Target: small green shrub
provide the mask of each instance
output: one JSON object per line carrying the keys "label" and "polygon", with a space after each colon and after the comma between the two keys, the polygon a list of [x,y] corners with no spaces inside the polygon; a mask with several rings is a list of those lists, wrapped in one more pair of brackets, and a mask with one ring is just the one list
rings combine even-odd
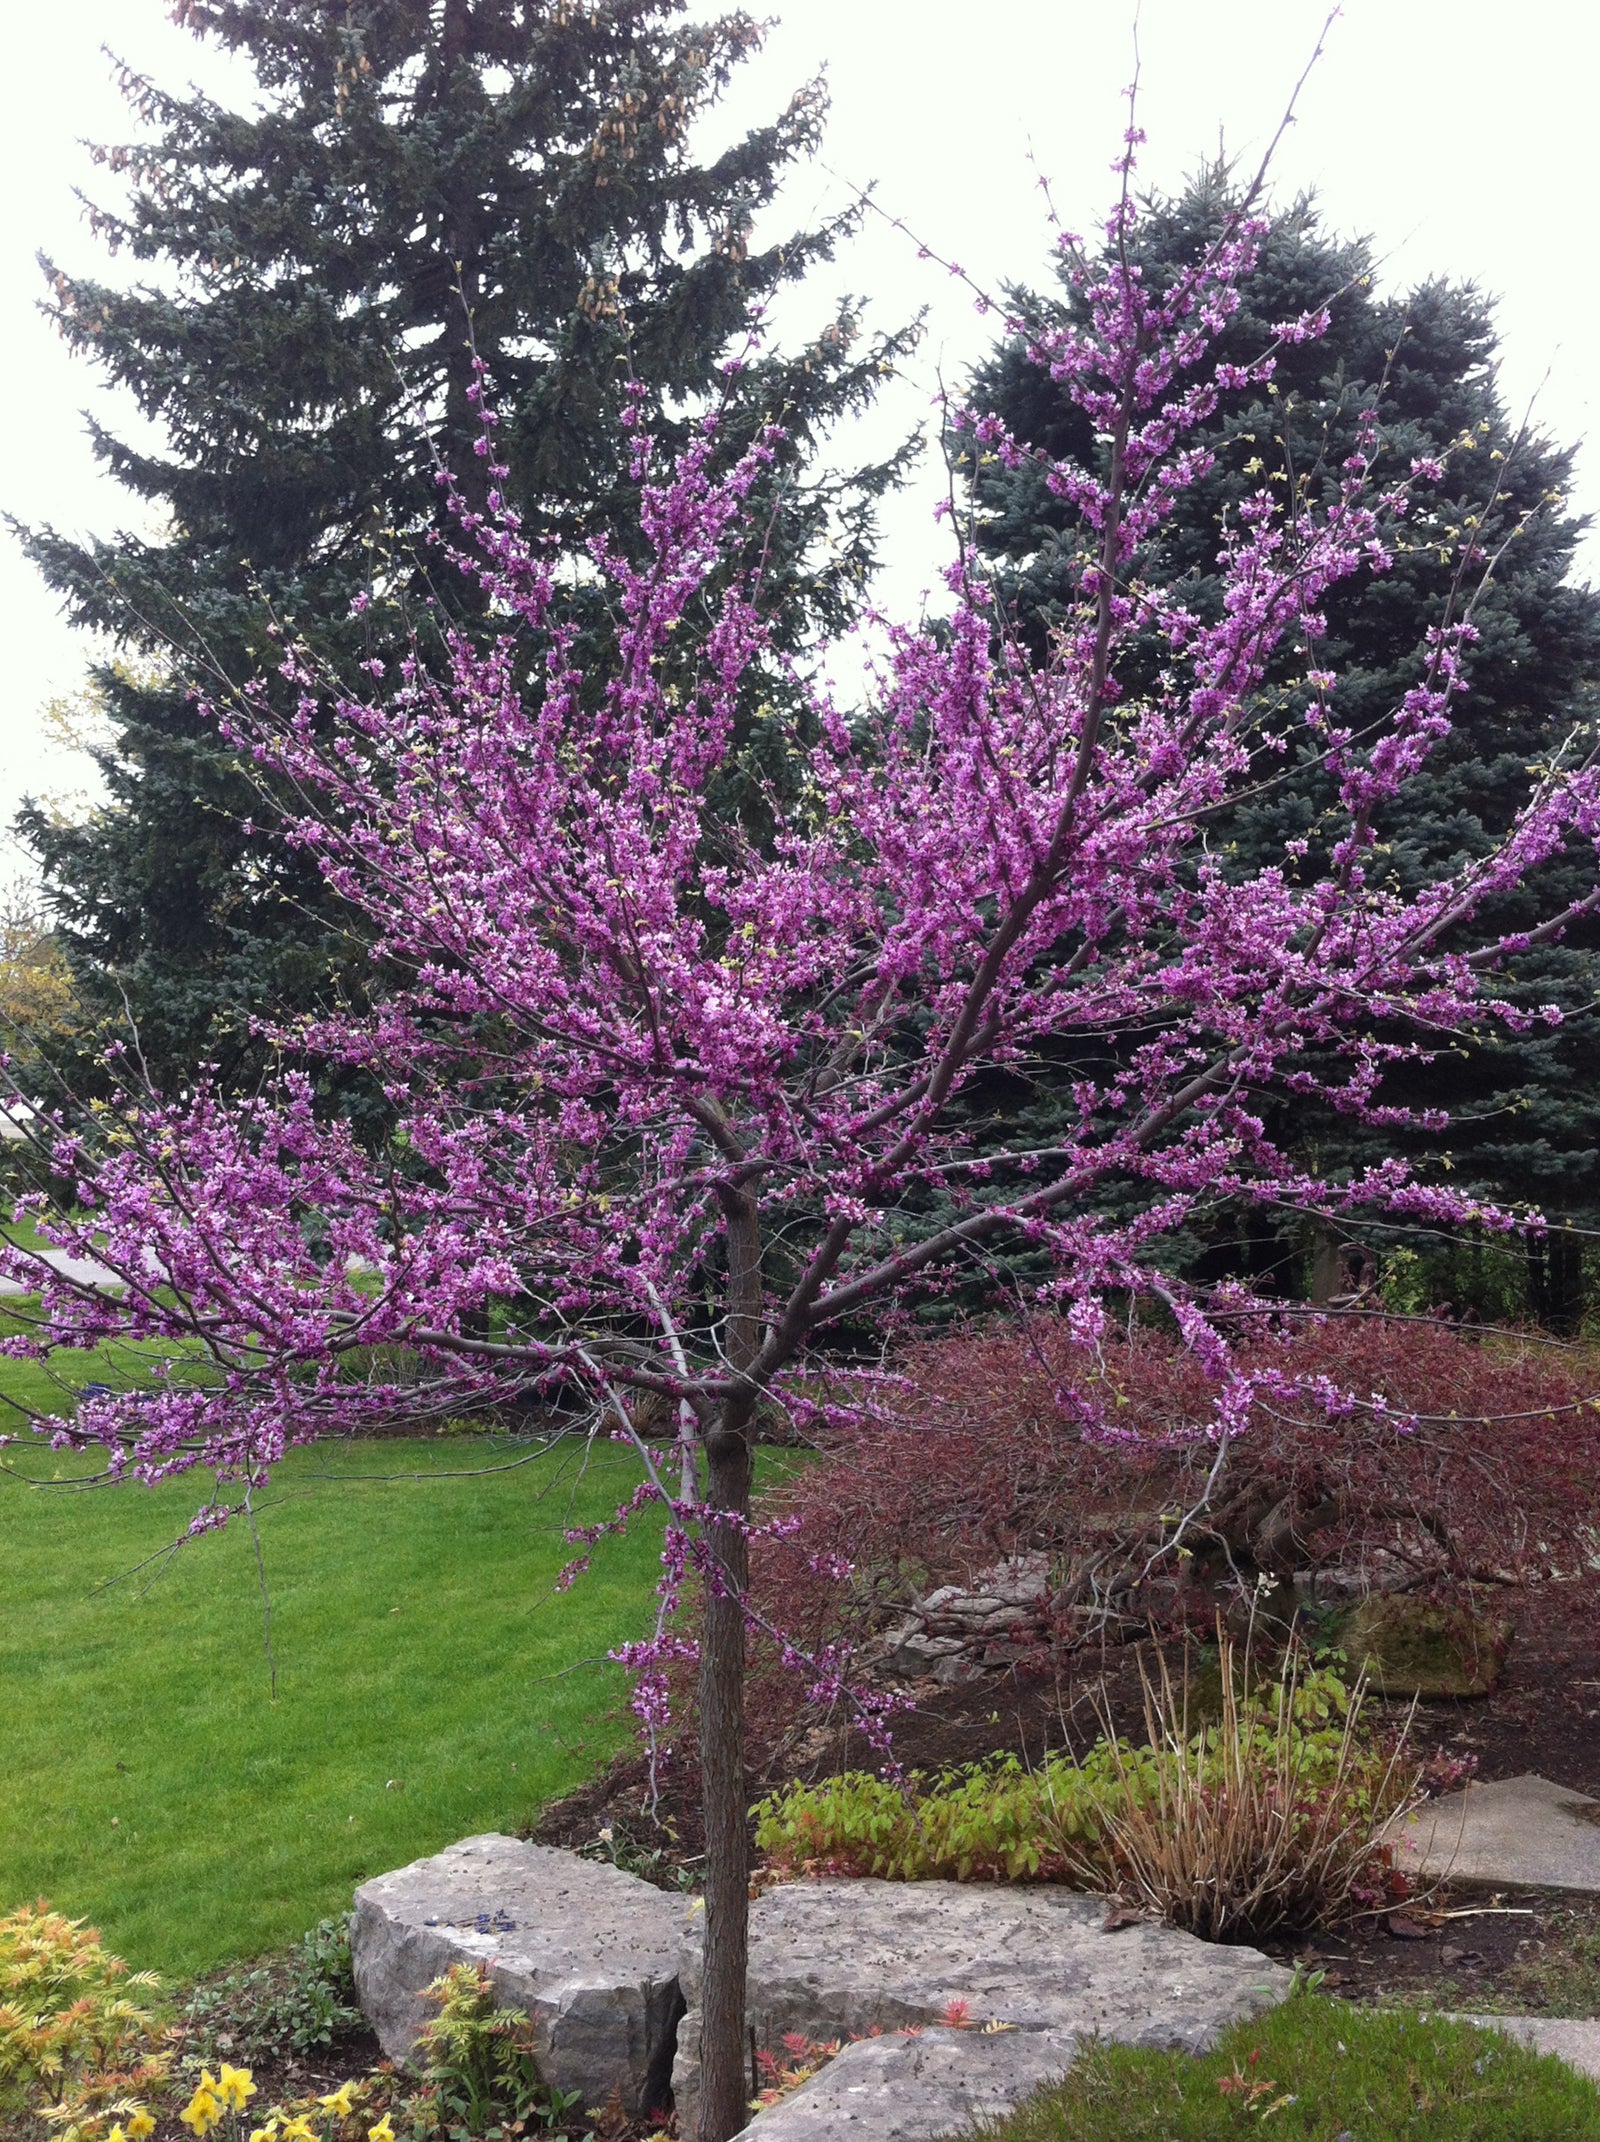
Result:
{"label": "small green shrub", "polygon": [[185,2066],[191,2069],[225,2055],[236,2061],[268,2064],[289,2054],[303,2054],[331,2046],[339,2036],[360,2026],[362,2020],[354,2002],[347,1917],[323,1919],[297,1943],[286,1959],[213,1978],[196,1988],[183,2005],[181,2015],[185,2030]]}
{"label": "small green shrub", "polygon": [[129,1996],[156,1988],[153,1974],[129,1974],[125,1963],[103,1950],[97,1930],[53,1912],[43,1900],[0,1917],[0,2132],[18,2137],[51,2131],[63,2142],[97,2142],[119,2121],[134,2135],[147,2135],[154,2124],[145,2102],[164,2086],[171,2055],[159,2049],[160,2023],[151,2010]]}
{"label": "small green shrub", "polygon": [[351,1954],[351,1922],[348,1913],[320,1920],[298,1943],[291,1962],[290,1979],[294,2004],[298,2010],[291,2042],[298,2051],[329,2044],[336,2033],[359,2023]]}
{"label": "small green shrub", "polygon": [[1069,1878],[1083,1857],[1093,1854],[1102,1836],[1105,1799],[1120,1789],[1109,1751],[1101,1746],[1080,1765],[1057,1755],[1031,1771],[1011,1755],[929,1776],[913,1772],[902,1787],[868,1773],[849,1773],[809,1787],[795,1782],[762,1802],[756,1810],[758,1846],[780,1875],[820,1872],[899,1879],[1017,1880]]}
{"label": "small green shrub", "polygon": [[427,1988],[427,1998],[438,2003],[439,2012],[423,2033],[417,2051],[423,2062],[423,2090],[406,2106],[416,2132],[427,2134],[438,2128],[476,2138],[496,2137],[537,2124],[548,2128],[577,2104],[578,2093],[549,2093],[541,2080],[532,2047],[531,2024],[525,2012],[497,2007],[492,1981],[480,1968],[461,1963]]}

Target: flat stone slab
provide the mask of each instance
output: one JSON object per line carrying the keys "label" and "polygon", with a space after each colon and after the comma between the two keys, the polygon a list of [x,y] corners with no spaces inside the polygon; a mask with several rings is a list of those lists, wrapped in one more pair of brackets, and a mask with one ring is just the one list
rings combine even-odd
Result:
{"label": "flat stone slab", "polygon": [[1070,2032],[1012,2030],[999,2033],[931,2028],[911,2038],[899,2034],[849,2043],[810,2083],[762,2113],[742,2132],[749,2142],[824,2142],[841,2133],[865,2142],[936,2142],[981,2120],[999,2118],[1044,2085],[1058,2081],[1072,2064],[1078,2042]]}
{"label": "flat stone slab", "polygon": [[[1200,2051],[1228,2024],[1276,2005],[1288,1992],[1291,1974],[1254,1949],[1215,1946],[1149,1921],[1106,1932],[1106,1901],[1052,1886],[863,1880],[796,1882],[766,1891],[752,1906],[747,2015],[758,2047],[777,2048],[788,2031],[818,2042],[939,2023],[952,2002],[961,2002],[973,2026],[997,2020],[1052,2039],[1040,2057],[1062,2058],[1065,2042],[1093,2033],[1122,2043]],[[698,2001],[702,1968],[699,1907],[690,1907],[682,1987],[690,2009],[680,2028],[673,2082],[683,2132],[693,2133],[698,2097]],[[951,2037],[976,2044],[980,2032],[956,2031]]]}
{"label": "flat stone slab", "polygon": [[682,1902],[616,1868],[500,1834],[473,1837],[356,1889],[350,1946],[359,2003],[389,2058],[410,2062],[418,2035],[438,2010],[421,1997],[426,1987],[456,1963],[487,1967],[501,2006],[528,2012],[541,2076],[556,2089],[581,2091],[580,2105],[599,2104],[620,2084],[625,2111],[639,2118],[665,2103],[679,2014]]}
{"label": "flat stone slab", "polygon": [[1526,1886],[1600,1893],[1600,1803],[1531,1773],[1507,1780],[1469,1784],[1463,1791],[1420,1808],[1395,1835],[1397,1863],[1410,1871],[1471,1886],[1503,1887]]}
{"label": "flat stone slab", "polygon": [[1482,2014],[1452,2015],[1449,2020],[1472,2024],[1514,2037],[1538,2053],[1554,2055],[1576,2070],[1600,2080],[1600,2019],[1570,2019]]}

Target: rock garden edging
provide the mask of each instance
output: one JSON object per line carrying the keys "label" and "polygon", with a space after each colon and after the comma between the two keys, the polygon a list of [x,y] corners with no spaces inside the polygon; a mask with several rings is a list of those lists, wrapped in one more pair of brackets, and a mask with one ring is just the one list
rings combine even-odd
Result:
{"label": "rock garden edging", "polygon": [[[866,2142],[912,2142],[1014,2104],[1070,2065],[1078,2038],[1092,2033],[1131,2044],[1202,2051],[1227,2024],[1277,2004],[1289,1990],[1290,1973],[1251,1948],[1220,1948],[1154,1923],[1109,1921],[1103,1901],[1050,1886],[827,1880],[771,1888],[752,1905],[748,2013],[757,2046],[777,2047],[791,2031],[813,2041],[859,2038],[808,2083],[756,2121],[763,2142],[786,2142],[847,2127]],[[625,2110],[639,2118],[665,2102],[669,2071],[684,2134],[693,2134],[697,2094],[701,1911],[621,1870],[511,1838],[488,1834],[371,1881],[356,1891],[352,1952],[359,2001],[390,2057],[407,2060],[430,2013],[422,1992],[456,1962],[486,1967],[505,2006],[525,2009],[534,2023],[536,2056],[548,2083],[598,2105],[620,2084]],[[954,2014],[968,2027],[939,2027]]]}

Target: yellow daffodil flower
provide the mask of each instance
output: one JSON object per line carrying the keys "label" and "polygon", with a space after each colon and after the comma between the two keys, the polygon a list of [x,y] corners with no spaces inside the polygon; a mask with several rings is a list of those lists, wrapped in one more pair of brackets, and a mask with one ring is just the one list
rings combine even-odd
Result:
{"label": "yellow daffodil flower", "polygon": [[252,2131],[248,2142],[275,2142],[277,2131],[277,2124],[275,2120],[265,2126]]}
{"label": "yellow daffodil flower", "polygon": [[128,2142],[122,2124],[116,2123],[107,2137],[105,2142]]}
{"label": "yellow daffodil flower", "polygon": [[353,2085],[347,2081],[334,2092],[321,2097],[318,2102],[324,2109],[342,2118],[347,2116],[353,2111]]}
{"label": "yellow daffodil flower", "polygon": [[251,2070],[247,2068],[235,2068],[224,2062],[221,2067],[217,2093],[228,2109],[242,2112],[248,2099],[256,2093]]}
{"label": "yellow daffodil flower", "polygon": [[395,2142],[394,2133],[389,2116],[386,2112],[381,2119],[368,2130],[367,2142]]}
{"label": "yellow daffodil flower", "polygon": [[222,2119],[222,2107],[215,2093],[215,2087],[209,2078],[204,2078],[185,2109],[179,2116],[181,2121],[190,2127],[198,2142]]}
{"label": "yellow daffodil flower", "polygon": [[130,2117],[127,2124],[127,2134],[130,2142],[144,2142],[155,2130],[156,2122],[153,2116],[141,2106]]}
{"label": "yellow daffodil flower", "polygon": [[290,2121],[280,2130],[278,2142],[320,2142],[306,2117],[302,2115]]}

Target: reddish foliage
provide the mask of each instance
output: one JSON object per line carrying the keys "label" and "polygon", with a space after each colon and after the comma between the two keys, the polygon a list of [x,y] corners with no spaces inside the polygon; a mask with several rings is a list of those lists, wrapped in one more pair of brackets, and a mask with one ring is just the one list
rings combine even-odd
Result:
{"label": "reddish foliage", "polygon": [[[1270,1337],[1244,1349],[1239,1364],[1326,1380],[1358,1401],[1343,1413],[1310,1391],[1257,1396],[1246,1428],[1224,1451],[1201,1431],[1211,1399],[1201,1366],[1173,1342],[1144,1330],[1106,1343],[1097,1359],[1072,1344],[1064,1322],[1043,1318],[910,1347],[900,1361],[899,1423],[835,1430],[820,1462],[805,1469],[779,1498],[803,1521],[797,1538],[762,1556],[761,1581],[820,1625],[823,1586],[809,1565],[816,1555],[845,1555],[858,1571],[848,1591],[832,1587],[833,1610],[843,1619],[931,1580],[961,1579],[1005,1554],[1045,1551],[1063,1574],[1057,1604],[1063,1636],[1102,1622],[1108,1608],[1125,1626],[1201,1610],[1207,1621],[1228,1588],[1343,1569],[1372,1585],[1460,1598],[1481,1585],[1522,1587],[1585,1571],[1600,1521],[1600,1369],[1589,1354],[1514,1336],[1465,1337],[1443,1324],[1374,1318],[1312,1322],[1284,1343]],[[1073,1399],[1092,1388],[1125,1433],[1113,1441],[1084,1425]]]}

